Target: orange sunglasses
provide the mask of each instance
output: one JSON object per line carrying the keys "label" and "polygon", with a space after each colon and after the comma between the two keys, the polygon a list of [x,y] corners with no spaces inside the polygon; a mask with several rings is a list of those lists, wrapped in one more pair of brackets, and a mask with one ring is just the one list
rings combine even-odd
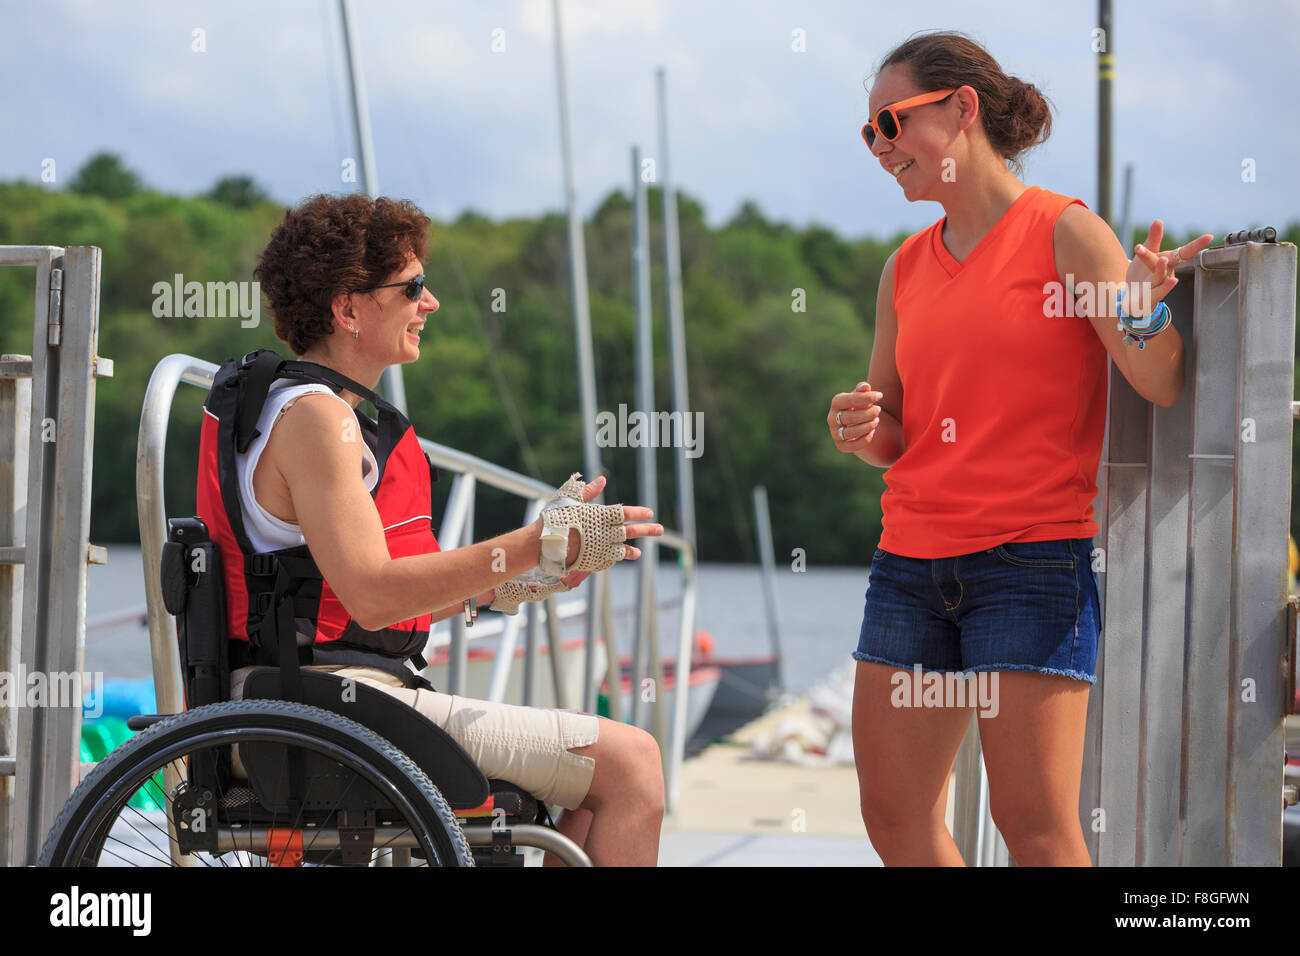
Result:
{"label": "orange sunglasses", "polygon": [[891,143],[901,135],[901,119],[898,115],[899,110],[927,104],[944,99],[956,92],[955,88],[919,95],[881,108],[877,113],[874,121],[868,121],[862,128],[861,134],[868,147],[872,147],[877,133]]}

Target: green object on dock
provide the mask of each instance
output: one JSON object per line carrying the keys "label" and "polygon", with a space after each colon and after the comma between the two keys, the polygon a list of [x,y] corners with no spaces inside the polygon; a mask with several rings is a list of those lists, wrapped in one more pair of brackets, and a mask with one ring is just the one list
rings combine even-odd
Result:
{"label": "green object on dock", "polygon": [[[99,762],[106,758],[112,751],[136,734],[122,717],[106,716],[82,721],[81,750],[81,760],[87,762]],[[140,788],[128,801],[129,806],[143,810],[160,810],[165,809],[160,801],[163,790],[163,775],[159,772],[153,776],[151,783]]]}

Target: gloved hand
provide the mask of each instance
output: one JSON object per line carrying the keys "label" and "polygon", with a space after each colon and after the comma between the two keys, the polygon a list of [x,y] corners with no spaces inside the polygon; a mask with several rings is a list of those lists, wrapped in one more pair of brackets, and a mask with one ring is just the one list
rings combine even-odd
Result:
{"label": "gloved hand", "polygon": [[560,578],[543,572],[537,567],[515,578],[506,581],[496,586],[490,609],[510,615],[516,614],[519,604],[530,601],[540,601],[554,593],[571,590]]}
{"label": "gloved hand", "polygon": [[[540,568],[545,574],[560,577],[571,571],[601,572],[626,557],[627,549],[623,542],[627,539],[624,510],[622,504],[602,505],[584,503],[582,490],[587,486],[575,472],[558,490],[542,510],[541,558]],[[579,552],[573,564],[566,567],[569,530],[578,529],[580,539]]]}

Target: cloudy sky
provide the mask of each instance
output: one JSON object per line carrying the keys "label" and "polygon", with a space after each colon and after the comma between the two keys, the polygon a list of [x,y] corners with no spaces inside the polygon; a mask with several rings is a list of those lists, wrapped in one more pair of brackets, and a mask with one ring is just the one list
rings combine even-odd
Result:
{"label": "cloudy sky", "polygon": [[[856,0],[562,0],[578,193],[586,213],[612,188],[627,188],[632,144],[658,155],[654,70],[667,69],[672,173],[677,185],[703,201],[711,223],[724,221],[749,197],[771,217],[800,225],[818,221],[850,236],[916,231],[944,215],[934,203],[910,204],[869,155],[857,132],[868,113],[864,83],[884,53],[916,30],[965,30],[986,45],[1007,72],[1040,86],[1057,107],[1052,140],[1026,158],[1025,181],[1096,204],[1094,0],[888,3]],[[282,202],[353,187],[341,182],[340,163],[354,155],[337,0],[227,0],[222,3],[60,0],[37,4],[0,0],[0,131],[0,179],[39,180],[43,160],[54,159],[57,189],[96,151],[115,151],[152,186],[181,194],[201,192],[224,174],[249,173]],[[1297,72],[1300,53],[1300,0],[1220,0],[1115,2],[1115,217],[1124,163],[1135,164],[1134,221],[1162,218],[1170,228],[1213,232],[1300,220]],[[413,199],[439,219],[471,207],[494,217],[532,215],[563,206],[550,0],[354,0],[382,193]],[[1241,181],[1246,159],[1254,160],[1255,182]],[[793,50],[795,31],[804,31],[806,50]]]}

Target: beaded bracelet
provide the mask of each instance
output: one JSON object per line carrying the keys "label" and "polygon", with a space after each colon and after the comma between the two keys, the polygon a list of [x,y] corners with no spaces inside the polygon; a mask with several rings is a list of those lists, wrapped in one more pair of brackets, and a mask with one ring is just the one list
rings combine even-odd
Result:
{"label": "beaded bracelet", "polygon": [[1119,321],[1117,329],[1126,333],[1123,340],[1126,347],[1136,342],[1140,350],[1145,347],[1145,341],[1153,338],[1165,329],[1172,321],[1172,314],[1165,302],[1161,301],[1155,311],[1150,316],[1133,319],[1125,313],[1122,303],[1124,290],[1120,288],[1117,298]]}

